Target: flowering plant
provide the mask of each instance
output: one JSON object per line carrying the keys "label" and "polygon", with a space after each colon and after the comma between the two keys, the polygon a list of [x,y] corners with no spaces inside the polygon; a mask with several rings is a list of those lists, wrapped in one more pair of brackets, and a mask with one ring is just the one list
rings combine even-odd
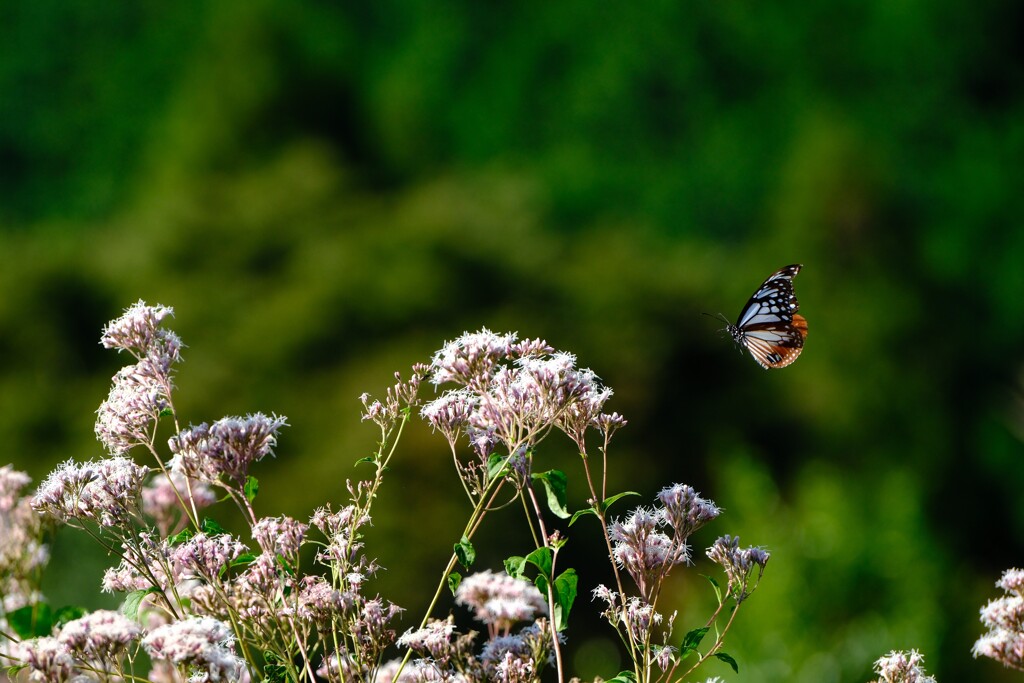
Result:
{"label": "flowering plant", "polygon": [[[676,566],[693,564],[691,536],[722,511],[686,484],[666,486],[653,503],[614,518],[609,509],[632,492],[607,492],[609,445],[626,420],[603,409],[612,394],[591,370],[577,367],[576,358],[539,340],[481,330],[445,344],[427,364],[416,365],[378,400],[363,394],[363,418],[378,426],[379,438],[368,479],[346,482],[346,503],[315,509],[307,521],[259,514],[255,505],[259,489],[253,466],[274,453],[285,417],[257,413],[184,426],[174,403],[174,375],[184,344],[164,323],[174,311],[139,301],[103,330],[102,345],[130,355],[134,362],[115,373],[109,395],[97,411],[96,436],[109,454],[104,460],[62,463],[33,493],[25,493],[29,478],[7,466],[0,470],[0,658],[12,675],[56,683],[90,681],[473,681],[532,682],[551,667],[561,682],[568,678],[561,650],[582,576],[559,557],[570,526],[585,516],[598,520],[613,572],[615,585],[591,588],[632,662],[614,681],[683,681],[711,657],[739,667],[722,648],[727,632],[764,573],[770,553],[725,534],[708,547],[706,556],[725,571],[724,584],[712,579],[719,605],[704,623],[673,639],[674,613],[667,617],[657,610],[666,578]],[[367,588],[380,566],[366,552],[363,533],[371,518],[371,508],[405,426],[417,413],[444,437],[471,510],[420,622],[399,636],[395,628],[401,609]],[[102,589],[125,596],[118,612],[49,607],[38,587],[47,559],[46,533],[61,524],[82,529],[118,560],[103,576]],[[477,562],[473,540],[492,511],[511,502],[521,504],[533,544],[505,560],[503,573],[488,569],[461,576]],[[579,453],[589,506],[572,514],[567,508],[565,472],[534,467],[544,440],[559,433],[569,438]],[[433,613],[445,588],[487,628],[479,648],[476,632],[458,633],[453,618],[437,619]],[[248,526],[245,536],[229,532],[204,512],[220,500],[236,505]],[[419,396],[425,381],[438,388],[437,398],[424,402]],[[163,449],[156,439],[161,422],[174,431]],[[302,567],[304,547],[315,548],[314,568]],[[147,454],[148,465],[132,459],[139,452]],[[390,647],[403,655],[385,662]]]}

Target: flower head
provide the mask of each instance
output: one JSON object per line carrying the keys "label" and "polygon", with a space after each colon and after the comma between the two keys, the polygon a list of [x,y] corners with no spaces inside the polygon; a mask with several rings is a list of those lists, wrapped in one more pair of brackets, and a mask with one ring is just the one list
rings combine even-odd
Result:
{"label": "flower head", "polygon": [[[711,560],[722,566],[728,578],[728,591],[739,603],[749,596],[756,586],[770,557],[769,553],[763,549],[757,547],[739,548],[739,538],[726,535],[716,540],[712,547],[708,548],[707,555]],[[759,568],[758,574],[753,586],[750,586],[751,574],[755,566]]]}
{"label": "flower head", "polygon": [[70,519],[90,520],[104,526],[113,526],[125,523],[136,510],[142,486],[149,469],[123,457],[115,457],[106,460],[78,464],[69,460],[52,472],[38,489],[33,500],[33,506],[39,511],[50,515],[61,522]]}
{"label": "flower head", "polygon": [[1024,585],[1024,571],[1017,569],[1010,569],[1005,571],[996,585],[1004,590],[1007,594],[990,602],[981,609],[981,621],[989,631],[975,642],[972,650],[975,657],[984,656],[1000,662],[1005,666],[1024,671],[1024,597],[1021,592]]}
{"label": "flower head", "polygon": [[100,665],[109,665],[127,651],[128,646],[140,636],[142,630],[136,622],[115,611],[99,610],[69,622],[61,629],[58,640],[70,650],[80,657]]}
{"label": "flower head", "polygon": [[875,662],[875,673],[880,676],[875,683],[935,683],[935,678],[926,674],[922,666],[924,658],[915,649],[908,652],[894,651],[882,657]]}
{"label": "flower head", "polygon": [[456,603],[472,608],[476,619],[505,633],[516,622],[533,620],[537,615],[547,614],[547,604],[539,590],[530,582],[503,574],[495,574],[488,569],[466,577],[458,586],[455,597]]}
{"label": "flower head", "polygon": [[669,525],[673,528],[675,537],[684,542],[695,531],[721,514],[720,508],[712,501],[703,499],[693,488],[687,485],[677,484],[662,489],[657,498],[664,508],[664,516]]}
{"label": "flower head", "polygon": [[193,617],[158,627],[151,631],[142,641],[143,647],[152,659],[169,661],[176,665],[187,665],[195,669],[196,673],[192,680],[205,681],[237,681],[242,673],[244,663],[234,652],[235,637],[227,623],[208,617]]}
{"label": "flower head", "polygon": [[244,484],[251,465],[272,454],[277,442],[277,431],[288,424],[285,417],[277,416],[268,417],[260,412],[243,417],[225,417],[208,426],[204,423],[181,432],[169,439],[169,447],[174,456],[170,462],[171,468],[182,472],[189,477],[212,483],[221,483],[222,478],[239,486]]}

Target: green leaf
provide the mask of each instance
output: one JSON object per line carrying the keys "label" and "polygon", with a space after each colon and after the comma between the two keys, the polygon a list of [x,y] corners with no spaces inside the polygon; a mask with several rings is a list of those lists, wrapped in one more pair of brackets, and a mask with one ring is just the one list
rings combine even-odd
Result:
{"label": "green leaf", "polygon": [[738,665],[735,659],[729,655],[723,652],[718,652],[713,655],[720,660],[730,665],[734,672],[738,674]]}
{"label": "green leaf", "polygon": [[682,649],[686,649],[695,650],[709,630],[709,627],[700,627],[691,630],[685,634],[681,646]]}
{"label": "green leaf", "polygon": [[586,508],[577,511],[573,514],[570,520],[569,525],[570,527],[580,518],[586,515],[592,515],[596,517],[598,516],[597,510],[593,508]]}
{"label": "green leaf", "polygon": [[544,547],[536,549],[525,558],[525,561],[536,566],[544,577],[550,577],[552,570],[552,552],[550,548]]}
{"label": "green leaf", "polygon": [[84,608],[77,606],[65,606],[58,609],[54,616],[54,623],[58,626],[62,627],[69,622],[84,616],[87,612]]}
{"label": "green leaf", "polygon": [[209,536],[219,535],[227,533],[225,529],[215,520],[211,518],[204,518],[201,523],[200,527],[202,532],[206,533]]}
{"label": "green leaf", "polygon": [[548,579],[543,575],[539,574],[534,580],[535,585],[545,598],[546,602],[548,591]]}
{"label": "green leaf", "polygon": [[524,578],[524,574],[526,566],[526,558],[519,556],[511,556],[504,561],[504,566],[507,574],[508,574],[514,578]]}
{"label": "green leaf", "polygon": [[179,545],[186,542],[192,538],[195,534],[194,530],[190,527],[187,527],[177,534],[172,536],[167,539],[168,545],[172,547]]}
{"label": "green leaf", "polygon": [[52,609],[47,603],[34,603],[10,612],[6,616],[8,622],[11,627],[20,638],[25,639],[51,635],[54,623]]}
{"label": "green leaf", "polygon": [[633,671],[622,671],[613,678],[608,680],[607,683],[636,683],[636,677]]}
{"label": "green leaf", "polygon": [[453,595],[454,596],[458,587],[462,580],[462,576],[457,572],[453,571],[448,575],[447,579],[447,583],[450,590]]}
{"label": "green leaf", "polygon": [[249,503],[253,502],[257,495],[259,490],[259,482],[257,478],[251,475],[249,475],[246,479],[243,489],[244,494]]}
{"label": "green leaf", "polygon": [[475,560],[476,555],[475,550],[468,538],[464,534],[459,542],[454,545],[454,552],[460,564],[468,570]]}
{"label": "green leaf", "polygon": [[497,478],[505,475],[507,471],[508,456],[503,456],[496,454],[491,454],[488,459],[488,471],[487,480],[492,481]]}
{"label": "green leaf", "polygon": [[146,595],[159,591],[156,587],[151,587],[146,589],[141,589],[133,591],[127,594],[123,603],[121,606],[120,611],[127,617],[134,620],[138,620],[138,613],[141,602]]}
{"label": "green leaf", "polygon": [[361,458],[354,463],[354,466],[358,466],[359,464],[366,463],[376,463],[376,457],[371,455]]}
{"label": "green leaf", "polygon": [[566,507],[566,500],[567,478],[564,472],[554,469],[541,473],[535,473],[531,475],[535,481],[540,480],[544,485],[546,489],[548,506],[552,513],[558,517],[564,519],[569,518],[570,515]]}
{"label": "green leaf", "polygon": [[557,603],[555,607],[555,623],[557,631],[564,631],[568,624],[568,616],[577,595],[578,576],[573,568],[568,568],[554,580],[554,590]]}
{"label": "green leaf", "polygon": [[8,678],[12,680],[16,679],[19,672],[23,670],[28,668],[28,664],[16,664],[10,666],[6,668],[6,673]]}
{"label": "green leaf", "polygon": [[611,506],[613,504],[622,498],[628,496],[639,496],[639,493],[631,491],[626,491],[614,495],[604,500],[601,504],[601,508],[602,512],[607,511]]}
{"label": "green leaf", "polygon": [[[231,568],[247,566],[256,560],[256,556],[251,553],[242,553],[227,565],[221,567],[219,571],[219,576],[223,577],[227,572]],[[281,559],[279,555],[277,559]]]}
{"label": "green leaf", "polygon": [[164,407],[158,412],[158,417],[169,417],[174,415],[173,411],[168,407]]}
{"label": "green leaf", "polygon": [[717,580],[713,577],[709,575],[701,574],[701,576],[704,576],[712,585],[714,587],[719,590],[720,586]]}

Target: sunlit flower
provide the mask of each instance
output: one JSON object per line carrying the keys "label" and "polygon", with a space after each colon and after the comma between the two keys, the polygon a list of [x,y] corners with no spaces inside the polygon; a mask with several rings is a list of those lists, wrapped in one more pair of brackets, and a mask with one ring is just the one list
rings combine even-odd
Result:
{"label": "sunlit flower", "polygon": [[260,412],[243,417],[225,417],[208,426],[204,423],[185,430],[170,438],[169,447],[174,456],[170,462],[172,468],[192,478],[213,483],[220,483],[222,477],[239,486],[244,484],[251,465],[272,454],[277,441],[277,433],[280,428],[287,425],[286,418],[279,416],[268,417]]}
{"label": "sunlit flower", "polygon": [[[707,550],[707,556],[713,561],[722,566],[728,578],[728,591],[739,602],[745,599],[754,589],[763,573],[770,554],[762,548],[750,547],[743,549],[739,548],[739,538],[726,535],[716,540],[714,544]],[[760,569],[752,587],[750,583],[752,571],[756,565]]]}
{"label": "sunlit flower", "polygon": [[168,661],[176,665],[186,665],[197,668],[199,677],[193,680],[212,681],[237,681],[243,670],[243,662],[234,651],[235,636],[227,623],[208,617],[192,617],[156,628],[143,639],[142,644],[147,653],[154,659]]}
{"label": "sunlit flower", "polygon": [[874,665],[875,673],[880,676],[875,683],[935,683],[936,679],[926,674],[922,666],[924,658],[915,649],[908,652],[893,651],[877,660]]}
{"label": "sunlit flower", "polygon": [[488,570],[467,576],[457,587],[455,597],[456,603],[474,609],[474,616],[483,623],[505,632],[516,622],[533,620],[538,615],[547,613],[546,599],[532,583],[503,574],[496,574]]}

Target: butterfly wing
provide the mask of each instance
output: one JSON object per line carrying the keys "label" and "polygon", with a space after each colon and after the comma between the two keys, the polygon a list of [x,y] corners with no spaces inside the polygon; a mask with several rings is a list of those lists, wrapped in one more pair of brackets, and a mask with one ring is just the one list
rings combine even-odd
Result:
{"label": "butterfly wing", "polygon": [[728,327],[734,338],[748,350],[756,361],[764,368],[782,368],[794,362],[801,352],[807,333],[807,320],[798,314],[799,304],[795,296],[792,281],[802,266],[795,264],[781,269],[766,279],[745,305],[735,325]]}

